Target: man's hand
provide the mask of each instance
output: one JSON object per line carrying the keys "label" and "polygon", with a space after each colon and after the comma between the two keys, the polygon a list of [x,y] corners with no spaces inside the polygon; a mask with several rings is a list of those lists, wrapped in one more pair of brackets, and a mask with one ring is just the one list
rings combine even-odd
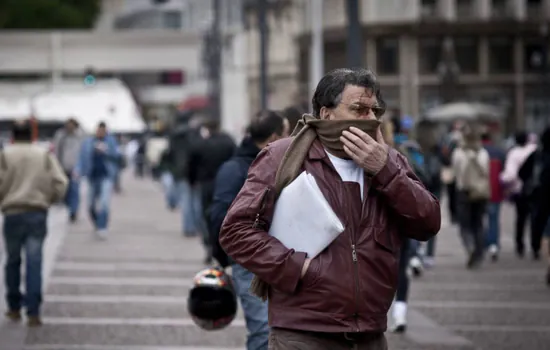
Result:
{"label": "man's hand", "polygon": [[307,272],[308,269],[311,262],[311,260],[310,258],[306,258],[302,268],[301,274],[301,278],[303,278]]}
{"label": "man's hand", "polygon": [[105,143],[101,142],[100,142],[95,145],[95,147],[96,149],[101,152],[104,153],[107,151],[107,146]]}
{"label": "man's hand", "polygon": [[371,136],[357,128],[351,127],[349,131],[343,131],[342,136],[339,138],[344,145],[344,151],[360,166],[370,175],[374,175],[384,167],[387,161],[389,148],[385,142],[380,127],[378,127],[376,141]]}

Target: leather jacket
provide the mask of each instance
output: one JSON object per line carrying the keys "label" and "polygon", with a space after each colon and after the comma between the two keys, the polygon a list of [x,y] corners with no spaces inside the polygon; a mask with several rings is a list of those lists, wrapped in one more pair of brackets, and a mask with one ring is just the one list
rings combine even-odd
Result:
{"label": "leather jacket", "polygon": [[247,180],[228,212],[220,233],[220,243],[229,256],[269,284],[269,322],[272,327],[321,332],[385,332],[387,323],[387,313],[396,291],[401,240],[407,238],[425,241],[434,236],[440,229],[441,214],[438,200],[427,191],[412,171],[405,158],[394,149],[390,149],[386,165],[373,177],[365,176],[364,193],[362,202],[359,184],[342,181],[318,139],[312,144],[302,168],[314,176],[321,190],[331,206],[344,225],[345,231],[313,260],[302,279],[301,272],[307,254],[289,249],[267,233],[273,214],[275,204],[273,190],[277,168],[292,139],[288,138],[273,143],[262,150],[250,168]]}

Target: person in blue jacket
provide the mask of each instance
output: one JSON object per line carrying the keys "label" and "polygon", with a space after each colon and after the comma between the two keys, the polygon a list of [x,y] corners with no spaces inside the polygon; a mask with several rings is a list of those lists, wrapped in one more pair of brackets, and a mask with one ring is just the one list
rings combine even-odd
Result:
{"label": "person in blue jacket", "polygon": [[75,176],[86,177],[88,182],[88,199],[89,213],[99,239],[107,239],[107,231],[111,197],[120,162],[119,158],[118,147],[115,137],[108,132],[106,124],[102,122],[98,124],[95,135],[88,138],[83,142],[78,162],[75,171]]}
{"label": "person in blue jacket", "polygon": [[243,309],[248,331],[247,350],[267,350],[269,333],[267,304],[255,296],[249,293],[250,284],[254,276],[250,271],[230,260],[222,249],[219,243],[219,233],[224,219],[231,204],[245,183],[248,173],[248,169],[262,148],[271,142],[288,135],[288,122],[274,111],[261,113],[248,129],[248,134],[244,139],[233,157],[224,163],[219,170],[215,179],[213,201],[209,209],[209,217],[213,250],[213,256],[223,267],[232,266],[232,280]]}

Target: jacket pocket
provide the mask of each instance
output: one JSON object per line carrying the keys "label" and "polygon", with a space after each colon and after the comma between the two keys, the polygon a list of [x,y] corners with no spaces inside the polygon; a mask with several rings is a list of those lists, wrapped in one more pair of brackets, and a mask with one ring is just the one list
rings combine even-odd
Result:
{"label": "jacket pocket", "polygon": [[399,249],[396,242],[389,240],[394,236],[389,236],[392,232],[384,227],[372,228],[372,241],[370,241],[370,251],[366,250],[361,252],[362,260],[360,258],[360,276],[361,280],[362,300],[369,300],[364,306],[366,312],[379,314],[387,312],[391,304],[396,291],[398,270],[398,257]]}
{"label": "jacket pocket", "polygon": [[301,280],[301,285],[303,289],[306,289],[311,287],[315,285],[319,279],[321,266],[320,257],[315,257],[317,258],[312,259],[308,268],[305,274]]}
{"label": "jacket pocket", "polygon": [[271,192],[272,192],[270,187],[266,187],[260,195],[250,202],[247,211],[249,216],[255,218],[252,224],[252,228],[261,228],[267,231],[271,223],[266,220],[270,220],[270,212],[272,206],[270,202]]}
{"label": "jacket pocket", "polygon": [[374,239],[377,245],[381,248],[395,255],[396,249],[396,243],[391,231],[386,228],[375,228]]}

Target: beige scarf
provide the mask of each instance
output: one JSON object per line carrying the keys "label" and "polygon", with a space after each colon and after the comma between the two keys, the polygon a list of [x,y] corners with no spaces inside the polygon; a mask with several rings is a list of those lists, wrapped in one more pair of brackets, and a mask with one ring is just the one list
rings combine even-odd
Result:
{"label": "beige scarf", "polygon": [[[276,173],[275,186],[275,201],[283,189],[298,177],[301,171],[304,160],[309,151],[313,142],[318,138],[326,150],[335,156],[346,159],[350,157],[345,153],[340,137],[343,131],[348,130],[353,126],[363,131],[368,134],[374,139],[376,139],[376,135],[381,122],[377,120],[321,120],[306,114],[298,123],[292,134],[293,139],[290,145],[286,151]],[[255,276],[250,288],[250,292],[265,301],[268,296],[268,284]]]}

